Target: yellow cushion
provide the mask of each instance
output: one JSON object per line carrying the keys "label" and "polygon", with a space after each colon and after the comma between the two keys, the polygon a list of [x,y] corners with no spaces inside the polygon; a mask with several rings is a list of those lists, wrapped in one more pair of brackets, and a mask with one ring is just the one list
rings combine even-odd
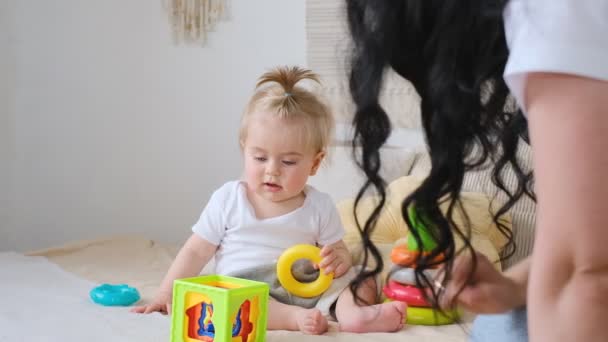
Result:
{"label": "yellow cushion", "polygon": [[[401,215],[401,201],[421,184],[422,179],[414,176],[404,176],[390,183],[388,187],[386,204],[378,219],[376,227],[371,236],[371,240],[380,247],[385,263],[385,271],[390,263],[389,253],[392,247],[398,239],[403,239],[408,234],[408,227]],[[491,201],[485,194],[468,192],[462,192],[461,201],[470,221],[471,227],[471,241],[474,248],[481,253],[485,255],[500,268],[499,257],[499,252],[508,241],[498,230],[492,219],[492,211]],[[346,230],[345,242],[351,250],[356,263],[360,261],[361,246],[359,233],[355,223],[353,212],[354,199],[348,199],[337,203],[341,218]],[[369,196],[361,200],[358,211],[359,222],[363,224],[373,209],[377,198]],[[454,220],[459,227],[463,227],[463,216],[461,211],[455,209]],[[511,218],[507,216],[503,218],[505,226],[511,229]],[[462,240],[456,239],[456,245],[458,249],[462,244]],[[445,212],[447,208],[447,202],[441,209]]]}

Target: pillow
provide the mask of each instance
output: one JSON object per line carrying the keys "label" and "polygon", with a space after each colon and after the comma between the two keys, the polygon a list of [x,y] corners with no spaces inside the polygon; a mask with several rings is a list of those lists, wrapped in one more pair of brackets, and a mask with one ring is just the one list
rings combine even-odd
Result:
{"label": "pillow", "polygon": [[[319,169],[316,175],[309,178],[309,184],[321,191],[329,194],[335,202],[348,198],[354,198],[366,179],[365,175],[354,162],[352,154],[352,147],[348,146],[334,146],[329,149],[327,157]],[[380,152],[382,164],[380,174],[385,180],[388,183],[408,173],[412,165],[415,158],[415,153],[413,149],[407,148],[382,148]]]}
{"label": "pillow", "polygon": [[[390,265],[390,252],[396,241],[405,237],[408,232],[408,227],[401,215],[401,200],[417,188],[423,179],[412,176],[404,176],[391,183],[388,187],[387,203],[379,216],[376,227],[370,238],[378,246],[382,253],[385,265]],[[500,270],[499,253],[508,241],[498,230],[492,219],[491,206],[491,201],[485,194],[477,193],[462,193],[462,203],[471,223],[471,243],[475,249],[489,258]],[[360,235],[355,223],[353,212],[354,199],[348,199],[338,203],[338,208],[346,233],[344,240],[353,255],[356,263],[360,261],[361,250]],[[375,197],[369,196],[361,201],[358,214],[360,223],[364,223],[375,204]],[[457,225],[462,226],[463,219],[462,212],[456,209],[454,218]],[[504,226],[511,227],[510,217],[504,217]],[[463,245],[461,241],[456,239],[457,248]],[[443,205],[442,210],[446,210],[447,205]],[[385,267],[385,271],[389,268]]]}

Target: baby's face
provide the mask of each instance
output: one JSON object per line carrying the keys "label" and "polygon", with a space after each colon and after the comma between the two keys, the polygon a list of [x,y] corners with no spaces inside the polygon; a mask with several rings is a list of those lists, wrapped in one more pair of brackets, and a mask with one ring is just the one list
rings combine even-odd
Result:
{"label": "baby's face", "polygon": [[245,179],[250,190],[265,199],[274,202],[280,202],[291,199],[301,194],[306,184],[308,177],[316,172],[323,155],[302,144],[302,140],[304,126],[299,124],[295,121],[286,121],[273,115],[261,114],[253,114],[248,124],[246,140],[242,142],[244,159]]}

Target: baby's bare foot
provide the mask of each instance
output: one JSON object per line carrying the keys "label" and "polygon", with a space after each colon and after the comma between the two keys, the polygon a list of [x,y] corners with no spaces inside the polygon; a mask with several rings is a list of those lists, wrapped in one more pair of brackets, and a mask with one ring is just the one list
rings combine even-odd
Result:
{"label": "baby's bare foot", "polygon": [[403,328],[405,319],[407,304],[403,302],[395,301],[365,307],[365,306],[359,307],[357,312],[352,312],[352,314],[340,320],[340,330],[345,331],[358,333],[377,332],[392,332],[397,331]]}
{"label": "baby's bare foot", "polygon": [[297,323],[300,331],[306,334],[319,335],[327,332],[328,328],[328,324],[327,320],[321,313],[318,309],[309,309],[307,310],[302,310],[297,313]]}

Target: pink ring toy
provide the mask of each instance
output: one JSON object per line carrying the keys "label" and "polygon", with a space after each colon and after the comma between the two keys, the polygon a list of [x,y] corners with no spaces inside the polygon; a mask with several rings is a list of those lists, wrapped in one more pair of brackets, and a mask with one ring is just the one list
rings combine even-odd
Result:
{"label": "pink ring toy", "polygon": [[394,281],[389,281],[387,285],[383,289],[384,294],[390,299],[404,302],[411,306],[422,307],[432,307],[424,298],[422,292],[419,288],[413,286],[405,285],[400,284]]}

